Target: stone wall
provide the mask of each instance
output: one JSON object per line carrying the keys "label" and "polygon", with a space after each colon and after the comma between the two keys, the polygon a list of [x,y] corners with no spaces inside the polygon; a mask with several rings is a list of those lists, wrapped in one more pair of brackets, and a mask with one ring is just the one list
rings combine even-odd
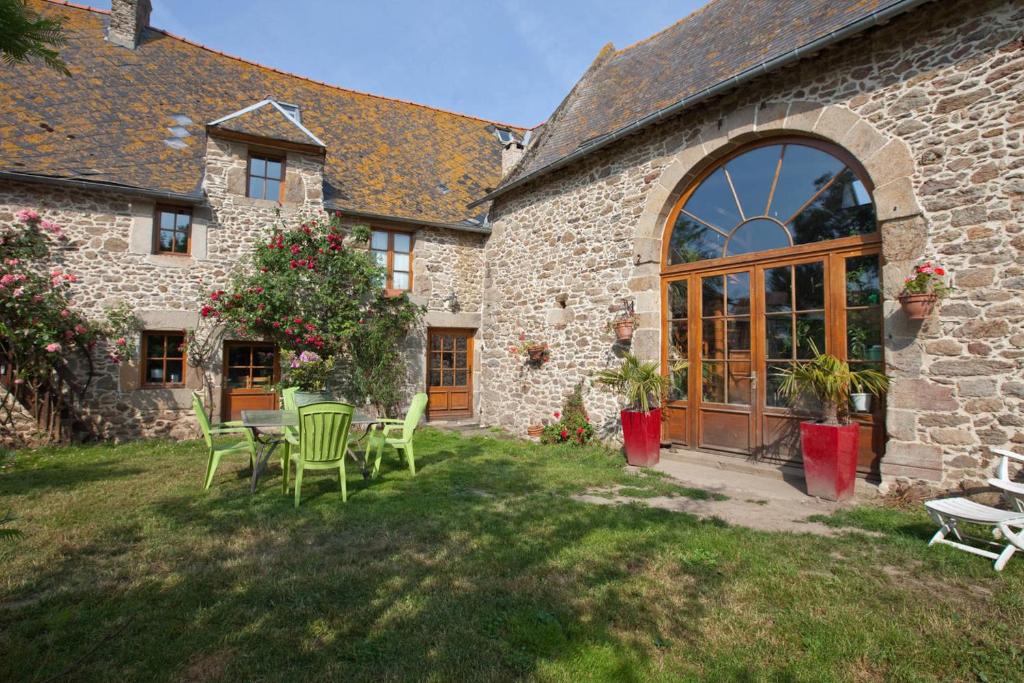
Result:
{"label": "stone wall", "polygon": [[[0,223],[14,223],[14,214],[22,208],[36,208],[43,217],[63,225],[70,241],[56,252],[58,264],[79,277],[72,289],[73,300],[90,318],[101,319],[107,309],[127,300],[148,330],[191,330],[198,325],[197,313],[210,291],[226,286],[231,272],[260,238],[281,221],[289,225],[304,217],[323,216],[323,158],[295,153],[287,153],[284,203],[245,197],[248,146],[238,142],[210,137],[207,141],[207,166],[203,181],[204,203],[193,208],[192,250],[188,257],[153,254],[153,225],[156,203],[151,199],[111,193],[0,180]],[[141,369],[136,361],[114,367],[101,352],[96,354],[96,373],[80,416],[100,437],[120,439],[154,436],[191,437],[197,434],[191,406],[191,391],[201,389],[212,399],[212,413],[219,416],[221,391],[221,348],[210,359],[211,373],[189,366],[184,388],[166,389],[141,387]],[[422,391],[425,383],[424,344],[426,325],[478,328],[480,319],[483,235],[439,228],[419,228],[414,235],[414,300],[429,308],[424,326],[409,338],[409,390]],[[451,312],[446,297],[454,292],[460,309]]]}
{"label": "stone wall", "polygon": [[[614,360],[611,335],[603,329],[617,303],[626,296],[636,303],[640,323],[633,346],[640,355],[656,359],[660,353],[661,306],[659,284],[661,238],[667,213],[694,176],[732,148],[763,136],[798,133],[834,141],[858,157],[871,176],[883,240],[887,371],[894,379],[887,418],[890,437],[882,471],[888,483],[900,478],[950,485],[989,472],[994,460],[985,447],[1024,444],[1024,264],[1021,217],[1024,212],[1024,37],[1024,8],[1007,0],[932,3],[784,70],[596,153],[593,157],[500,198],[492,210],[493,233],[485,253],[482,420],[517,430],[557,409],[565,392]],[[895,301],[902,280],[917,261],[937,257],[955,276],[956,292],[924,326],[906,321]],[[552,361],[538,370],[526,369],[506,351],[520,329],[552,344]],[[598,389],[587,395],[590,410],[608,434],[616,428],[614,399]]]}

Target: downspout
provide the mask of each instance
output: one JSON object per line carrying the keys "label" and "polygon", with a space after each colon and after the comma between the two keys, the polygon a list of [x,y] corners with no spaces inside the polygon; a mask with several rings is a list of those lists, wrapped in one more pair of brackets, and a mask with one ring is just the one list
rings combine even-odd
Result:
{"label": "downspout", "polygon": [[732,89],[770,72],[796,62],[807,54],[819,51],[864,30],[883,23],[930,0],[896,0],[898,1],[797,48],[747,69],[742,72],[660,109],[608,134],[584,142],[574,151],[516,180],[493,191],[469,204],[469,209],[498,197],[537,178],[569,165],[582,158],[617,141],[674,115],[681,111]]}

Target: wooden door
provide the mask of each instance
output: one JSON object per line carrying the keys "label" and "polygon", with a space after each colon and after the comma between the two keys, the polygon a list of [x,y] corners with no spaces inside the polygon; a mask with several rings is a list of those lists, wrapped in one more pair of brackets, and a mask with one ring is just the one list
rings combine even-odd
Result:
{"label": "wooden door", "polygon": [[222,401],[222,420],[241,420],[241,411],[255,409],[274,409],[278,407],[275,386],[279,379],[279,369],[277,349],[273,344],[235,341],[225,342],[224,351],[224,367]]}
{"label": "wooden door", "polygon": [[473,413],[472,380],[473,368],[473,330],[431,328],[428,332],[427,360],[428,420],[471,417]]}
{"label": "wooden door", "polygon": [[[814,406],[792,408],[778,392],[778,372],[790,364],[807,361],[817,349],[848,361],[854,369],[870,367],[883,372],[883,318],[881,304],[880,257],[877,245],[778,257],[729,268],[701,270],[664,279],[662,291],[665,308],[665,337],[663,341],[663,368],[670,381],[664,436],[667,441],[704,449],[750,455],[782,462],[800,462],[799,421],[815,417]],[[861,428],[859,473],[875,476],[884,447],[884,400],[873,399],[870,412],[851,415]]]}

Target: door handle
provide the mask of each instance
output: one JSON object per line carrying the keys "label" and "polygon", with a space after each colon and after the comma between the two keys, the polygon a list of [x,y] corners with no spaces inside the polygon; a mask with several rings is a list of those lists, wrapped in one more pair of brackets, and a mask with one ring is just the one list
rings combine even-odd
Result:
{"label": "door handle", "polygon": [[751,381],[751,388],[756,390],[758,382],[758,373],[755,371],[750,374],[749,378]]}

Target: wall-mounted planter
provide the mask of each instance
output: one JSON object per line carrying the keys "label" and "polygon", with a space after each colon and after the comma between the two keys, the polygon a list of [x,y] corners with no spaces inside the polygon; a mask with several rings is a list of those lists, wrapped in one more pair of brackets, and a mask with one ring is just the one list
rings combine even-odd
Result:
{"label": "wall-mounted planter", "polygon": [[532,363],[539,364],[544,361],[547,350],[544,345],[533,345],[526,348],[529,361]]}
{"label": "wall-mounted planter", "polygon": [[931,314],[938,299],[937,295],[930,293],[923,293],[921,294],[903,294],[899,298],[904,314],[911,320],[922,320],[926,318]]}
{"label": "wall-mounted planter", "polygon": [[631,319],[623,319],[615,322],[614,326],[617,342],[624,344],[630,344],[633,337],[634,331],[634,321]]}

